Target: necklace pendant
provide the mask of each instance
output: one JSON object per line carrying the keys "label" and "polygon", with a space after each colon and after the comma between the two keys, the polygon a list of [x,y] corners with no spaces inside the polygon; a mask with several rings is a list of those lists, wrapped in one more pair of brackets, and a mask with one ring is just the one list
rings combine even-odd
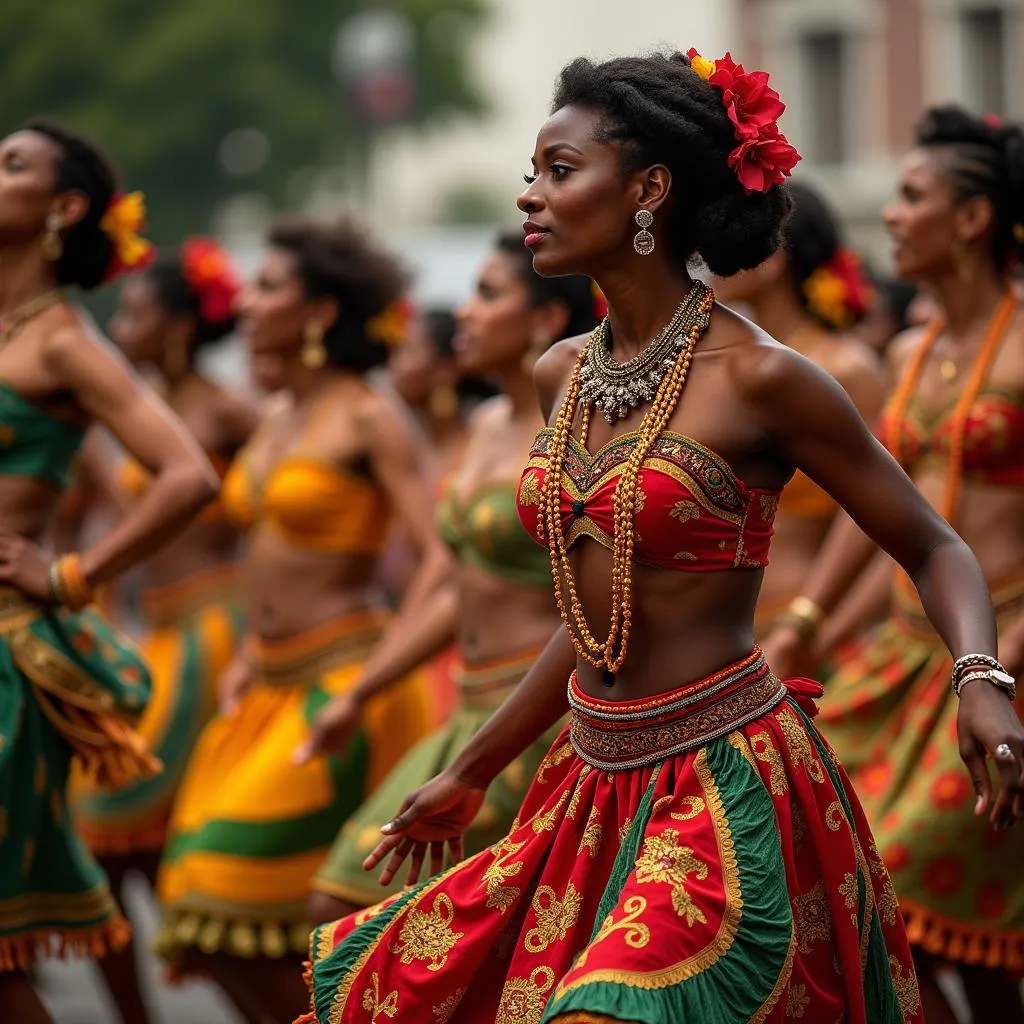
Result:
{"label": "necklace pendant", "polygon": [[957,366],[953,360],[945,359],[940,364],[939,371],[941,376],[944,381],[949,382],[955,380],[958,374]]}
{"label": "necklace pendant", "polygon": [[614,686],[616,681],[615,673],[605,669],[602,673],[602,677],[601,681],[603,686],[610,688]]}

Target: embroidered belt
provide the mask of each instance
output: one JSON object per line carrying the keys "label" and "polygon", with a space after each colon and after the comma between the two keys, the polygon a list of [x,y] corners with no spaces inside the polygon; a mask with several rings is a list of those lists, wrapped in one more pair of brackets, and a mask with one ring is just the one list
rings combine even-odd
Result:
{"label": "embroidered belt", "polygon": [[145,624],[152,629],[170,626],[182,625],[209,606],[216,604],[227,604],[241,599],[241,584],[238,568],[234,563],[213,566],[166,586],[147,588],[140,593],[140,600]]}
{"label": "embroidered belt", "polygon": [[387,619],[386,614],[375,612],[360,612],[324,624],[296,636],[283,639],[257,639],[256,656],[260,681],[270,686],[297,687],[316,685],[328,672],[365,661],[370,655],[381,638]]}
{"label": "embroidered belt", "polygon": [[786,688],[770,670],[760,650],[756,649],[751,655],[706,678],[672,691],[634,702],[611,702],[589,697],[580,688],[574,672],[570,679],[568,696],[572,715],[570,737],[574,749],[587,764],[605,771],[627,770],[659,762],[669,757],[703,745],[756,719],[772,709],[786,695]]}
{"label": "embroidered belt", "polygon": [[459,692],[460,701],[463,707],[473,710],[485,710],[496,709],[515,688],[543,651],[541,647],[491,662],[469,666],[461,665],[453,672],[453,678]]}

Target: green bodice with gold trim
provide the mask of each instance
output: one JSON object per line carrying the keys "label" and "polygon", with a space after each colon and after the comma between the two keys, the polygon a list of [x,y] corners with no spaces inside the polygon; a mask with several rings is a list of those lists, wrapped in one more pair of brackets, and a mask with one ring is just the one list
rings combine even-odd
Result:
{"label": "green bodice with gold trim", "polygon": [[69,479],[74,458],[80,448],[84,432],[77,427],[58,419],[22,396],[5,382],[0,381],[0,476],[20,476],[40,479],[60,490],[65,488]]}

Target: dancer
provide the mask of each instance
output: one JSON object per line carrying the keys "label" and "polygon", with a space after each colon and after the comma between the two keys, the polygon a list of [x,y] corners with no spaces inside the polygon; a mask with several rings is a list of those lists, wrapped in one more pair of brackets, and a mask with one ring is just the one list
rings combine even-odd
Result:
{"label": "dancer", "polygon": [[[213,470],[174,417],[98,338],[65,298],[64,288],[92,289],[147,260],[151,248],[137,236],[142,216],[141,197],[120,195],[112,166],[91,142],[55,124],[37,120],[0,142],[0,415],[3,450],[0,459],[0,628],[2,656],[0,715],[0,1017],[20,1024],[50,1020],[23,973],[35,957],[60,947],[97,956],[124,945],[129,934],[101,871],[75,832],[66,803],[67,774],[74,756],[104,785],[124,785],[159,768],[130,727],[147,705],[150,679],[140,655],[86,608],[96,587],[139,562],[182,529],[217,490]],[[46,535],[84,433],[91,420],[105,424],[153,477],[150,495],[108,533],[82,552],[64,555],[49,564],[38,543]]]}
{"label": "dancer", "polygon": [[730,313],[685,271],[695,252],[721,277],[761,263],[776,249],[789,202],[781,182],[798,158],[774,121],[784,108],[763,74],[747,72],[727,57],[714,63],[692,54],[573,62],[562,71],[552,115],[539,133],[529,185],[519,201],[536,270],[544,275],[590,273],[608,298],[610,317],[594,335],[558,344],[537,365],[541,407],[555,425],[539,434],[518,492],[521,518],[550,551],[564,625],[517,689],[448,770],[408,797],[368,863],[386,862],[385,880],[431,843],[451,842],[472,819],[495,773],[566,710],[566,677],[572,722],[545,758],[510,833],[492,848],[376,908],[315,930],[311,943],[313,1006],[309,1020],[364,1021],[367,1007],[391,1009],[395,1019],[467,1021],[780,1021],[789,1018],[905,1023],[922,1019],[910,953],[892,889],[855,796],[810,719],[816,686],[800,679],[783,686],[753,643],[753,618],[778,495],[794,467],[804,470],[915,576],[939,633],[981,678],[961,694],[959,733],[964,747],[999,753],[1001,785],[991,815],[1000,824],[1016,820],[1024,732],[986,662],[995,655],[995,635],[983,577],[968,548],[928,505],[874,438],[841,388],[815,366]]}
{"label": "dancer", "polygon": [[[211,974],[250,1021],[288,1021],[303,1001],[295,965],[308,937],[307,908],[309,882],[340,827],[412,744],[436,724],[421,679],[408,676],[385,688],[363,683],[447,574],[447,556],[432,527],[431,486],[417,470],[413,444],[396,417],[391,399],[373,390],[363,375],[386,362],[390,345],[403,337],[407,324],[399,302],[406,279],[398,266],[351,224],[283,223],[272,231],[258,271],[239,299],[239,330],[249,343],[253,372],[261,386],[285,396],[240,454],[225,480],[222,499],[235,522],[251,531],[243,564],[248,610],[248,636],[222,679],[223,713],[211,722],[198,743],[179,793],[158,884],[166,916],[157,947],[174,965]],[[393,512],[421,554],[419,569],[390,628],[372,583]],[[339,753],[298,762],[294,756],[317,712],[328,702],[345,712]]]}
{"label": "dancer", "polygon": [[[848,332],[866,314],[873,298],[856,256],[843,245],[836,219],[821,197],[805,183],[793,182],[789,186],[794,208],[784,228],[783,246],[759,267],[713,283],[718,299],[728,305],[737,302],[750,306],[758,327],[816,363],[842,385],[864,419],[873,425],[881,406],[885,388],[880,360]],[[765,637],[774,621],[796,596],[837,512],[834,500],[804,474],[798,471],[784,488],[774,524],[771,564],[766,568],[759,598],[756,634]]]}
{"label": "dancer", "polygon": [[[515,510],[518,475],[537,430],[543,427],[532,383],[533,365],[554,341],[593,328],[595,303],[590,281],[584,277],[542,278],[533,271],[531,258],[519,235],[502,235],[480,272],[475,295],[460,310],[456,343],[461,371],[501,383],[501,394],[476,412],[465,455],[446,483],[438,517],[440,531],[455,555],[452,586],[406,635],[409,645],[392,673],[429,656],[432,648],[455,639],[463,662],[456,674],[460,703],[444,727],[411,750],[375,794],[346,825],[328,859],[314,879],[310,913],[317,924],[344,915],[400,890],[400,878],[383,889],[361,866],[380,839],[380,826],[392,816],[406,795],[445,769],[531,667],[558,623],[548,559],[523,529]],[[473,855],[505,835],[553,736],[543,735],[505,769],[489,788],[487,798],[465,835],[464,852]]]}
{"label": "dancer", "polygon": [[[145,563],[140,578],[142,617],[148,631],[141,648],[152,673],[153,698],[139,725],[140,734],[165,767],[159,776],[111,794],[82,779],[72,786],[70,801],[77,827],[103,867],[123,907],[125,878],[136,870],[154,885],[174,796],[195,741],[217,707],[217,681],[234,654],[241,637],[241,609],[236,567],[238,536],[219,501],[210,504],[186,531]],[[133,365],[160,375],[164,397],[221,474],[256,427],[257,414],[250,404],[208,380],[196,366],[199,353],[227,337],[233,328],[237,280],[228,255],[210,239],[190,238],[174,256],[163,259],[122,285],[119,306],[110,326],[112,337]],[[112,996],[125,1022],[148,1020],[131,947],[99,962]],[[153,478],[134,459],[124,459],[118,473],[122,501],[130,506],[145,498]]]}
{"label": "dancer", "polygon": [[[1024,323],[1008,277],[1012,264],[1024,254],[1024,134],[1018,126],[992,124],[953,107],[927,111],[917,131],[917,144],[904,161],[897,201],[885,211],[898,273],[922,286],[941,311],[928,327],[908,332],[890,348],[896,388],[882,420],[882,437],[924,496],[968,543],[984,569],[999,624],[999,656],[1011,677],[1024,673]],[[852,774],[888,866],[919,962],[928,1024],[956,1021],[933,977],[936,959],[958,965],[976,1021],[1024,1021],[1017,981],[999,969],[1017,972],[1024,961],[1024,888],[1006,868],[1024,858],[1024,835],[987,828],[974,817],[976,795],[961,769],[956,748],[958,704],[989,682],[965,682],[960,701],[948,687],[955,645],[930,627],[911,583],[898,573],[893,586],[892,618],[844,658],[827,689],[822,726]],[[802,591],[803,628],[790,628],[771,640],[782,664],[800,656],[813,639],[814,627],[874,550],[850,523],[840,523]],[[985,768],[960,728],[960,751],[971,759],[976,788],[985,789]]]}

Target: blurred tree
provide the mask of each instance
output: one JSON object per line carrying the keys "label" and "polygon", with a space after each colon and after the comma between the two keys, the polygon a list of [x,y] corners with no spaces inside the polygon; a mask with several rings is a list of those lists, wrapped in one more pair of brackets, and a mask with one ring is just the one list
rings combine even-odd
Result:
{"label": "blurred tree", "polygon": [[238,191],[261,191],[280,204],[288,178],[299,168],[344,157],[367,140],[369,123],[332,71],[332,53],[340,26],[366,8],[387,7],[405,15],[410,31],[411,94],[398,119],[403,123],[427,126],[453,114],[478,113],[483,108],[466,66],[468,32],[485,14],[486,0],[395,0],[391,3],[354,0],[148,0],[4,0],[0,5],[0,64],[4,69],[4,88],[0,96],[0,131],[9,131],[29,115],[53,114],[108,146],[122,168],[128,187],[145,189],[149,197],[151,234],[158,242],[173,243],[185,233],[204,229],[218,201]]}

